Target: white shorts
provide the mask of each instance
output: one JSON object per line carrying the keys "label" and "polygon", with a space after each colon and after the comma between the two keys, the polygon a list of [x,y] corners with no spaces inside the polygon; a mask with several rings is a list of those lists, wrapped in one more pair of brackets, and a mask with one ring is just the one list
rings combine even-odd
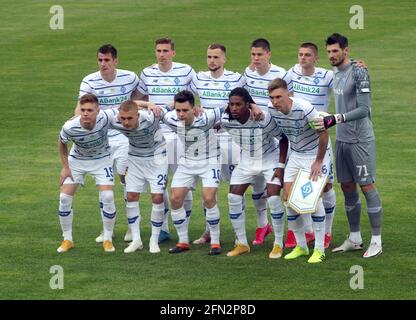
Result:
{"label": "white shorts", "polygon": [[195,188],[196,183],[199,177],[201,179],[203,187],[213,187],[218,188],[220,183],[221,175],[221,164],[212,164],[207,162],[206,166],[194,166],[190,164],[179,164],[177,169],[172,179],[171,188],[180,187],[186,187],[190,189]]}
{"label": "white shorts", "polygon": [[143,193],[147,191],[147,187],[146,182],[149,182],[151,193],[163,193],[166,187],[168,166],[167,157],[158,156],[157,161],[153,159],[149,160],[145,160],[139,157],[129,156],[128,161],[128,170],[126,176],[126,192]]}
{"label": "white shorts", "polygon": [[241,162],[236,166],[231,176],[230,185],[252,184],[259,183],[264,181],[268,184],[273,184],[281,186],[281,181],[276,178],[272,180],[276,168],[278,163],[276,159],[276,161],[263,162],[261,166],[252,166],[249,164]]}
{"label": "white shorts", "polygon": [[91,175],[95,180],[96,185],[114,185],[113,168],[112,166],[111,157],[109,156],[99,159],[89,160],[79,160],[70,156],[68,157],[69,167],[72,174],[73,180],[69,177],[65,179],[64,184],[77,184],[84,185],[84,178],[86,174]]}
{"label": "white shorts", "polygon": [[[284,171],[284,182],[293,182],[295,179],[299,169],[301,168],[310,171],[311,167],[313,163],[316,159],[316,155],[305,154],[301,154],[292,151],[289,157],[286,167]],[[327,149],[324,158],[322,165],[322,171],[323,175],[329,175],[324,173],[324,168],[330,168],[330,158],[331,160],[330,153],[331,149]]]}
{"label": "white shorts", "polygon": [[217,140],[219,144],[220,148],[221,156],[221,180],[226,181],[230,181],[232,172],[236,166],[239,162],[240,158],[240,147],[233,140],[232,136],[227,133],[218,133],[217,136]]}
{"label": "white shorts", "polygon": [[127,163],[129,143],[128,138],[122,134],[117,135],[108,137],[111,155],[112,162],[116,171],[120,175],[125,175],[127,168]]}

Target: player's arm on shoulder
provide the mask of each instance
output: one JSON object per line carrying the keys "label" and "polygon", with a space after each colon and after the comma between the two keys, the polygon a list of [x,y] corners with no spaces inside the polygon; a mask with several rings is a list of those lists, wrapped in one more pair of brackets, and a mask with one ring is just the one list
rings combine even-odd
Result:
{"label": "player's arm on shoulder", "polygon": [[149,101],[148,97],[149,96],[142,93],[136,88],[133,92],[132,91],[131,98],[129,99],[134,100]]}
{"label": "player's arm on shoulder", "polygon": [[252,103],[250,104],[251,114],[252,116],[255,121],[260,121],[264,119],[265,118],[265,114],[264,114],[263,110],[254,103]]}

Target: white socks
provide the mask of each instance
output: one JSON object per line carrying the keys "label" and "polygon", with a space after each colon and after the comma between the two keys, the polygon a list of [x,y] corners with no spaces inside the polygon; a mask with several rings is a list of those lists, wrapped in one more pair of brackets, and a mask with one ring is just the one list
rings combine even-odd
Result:
{"label": "white socks", "polygon": [[72,231],[73,215],[72,206],[73,196],[68,195],[63,193],[60,193],[59,210],[59,218],[63,235],[64,240],[66,240],[73,241],[72,236]]}
{"label": "white socks", "polygon": [[129,228],[131,229],[132,236],[132,240],[135,241],[141,241],[140,228],[141,217],[140,212],[139,201],[134,201],[136,202],[127,202],[126,205],[126,209]]}
{"label": "white socks", "polygon": [[283,248],[284,221],[284,209],[280,196],[272,196],[267,199],[271,213],[273,229],[275,238],[274,243],[278,245],[282,248]]}
{"label": "white socks", "polygon": [[228,196],[228,200],[230,215],[231,222],[235,232],[238,241],[244,245],[248,246],[248,243],[246,235],[245,221],[245,217],[243,209],[243,198],[242,196],[229,193]]}

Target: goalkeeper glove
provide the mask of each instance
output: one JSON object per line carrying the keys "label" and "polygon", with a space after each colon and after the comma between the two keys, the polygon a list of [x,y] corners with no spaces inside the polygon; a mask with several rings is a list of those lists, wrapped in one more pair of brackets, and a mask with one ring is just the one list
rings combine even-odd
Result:
{"label": "goalkeeper glove", "polygon": [[320,112],[319,115],[321,115],[317,118],[314,118],[310,123],[311,128],[316,129],[314,130],[321,131],[327,129],[339,123],[344,122],[344,117],[342,114],[338,114],[332,115],[325,112]]}
{"label": "goalkeeper glove", "polygon": [[327,129],[339,123],[341,123],[345,121],[343,114],[337,114],[333,115],[325,116],[323,119],[324,128]]}

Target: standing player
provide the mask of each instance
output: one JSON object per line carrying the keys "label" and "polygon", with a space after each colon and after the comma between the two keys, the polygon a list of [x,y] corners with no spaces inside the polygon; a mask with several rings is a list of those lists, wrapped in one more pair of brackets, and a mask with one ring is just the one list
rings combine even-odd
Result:
{"label": "standing player", "polygon": [[327,38],[326,43],[327,54],[331,65],[335,67],[334,82],[335,109],[337,114],[316,118],[315,125],[319,128],[329,128],[336,125],[336,142],[335,146],[337,179],[341,184],[345,200],[345,207],[350,229],[350,235],[341,246],[335,248],[332,252],[344,252],[362,249],[362,239],[360,231],[360,224],[361,204],[356,184],[360,186],[366,200],[372,235],[369,247],[364,254],[364,259],[382,254],[381,227],[382,207],[380,198],[374,183],[376,175],[375,150],[375,138],[371,118],[371,98],[370,79],[367,69],[359,67],[349,57],[348,39],[337,32]]}
{"label": "standing player", "polygon": [[[228,96],[231,90],[237,87],[242,87],[245,82],[244,77],[237,72],[233,72],[225,69],[226,57],[226,47],[221,44],[211,44],[207,50],[207,63],[209,70],[202,72],[198,72],[194,77],[191,84],[191,88],[194,93],[200,97],[201,107],[207,110],[221,106],[225,108],[228,103]],[[238,161],[240,151],[238,145],[234,144],[232,138],[228,133],[223,130],[218,130],[217,135],[221,150],[222,180],[229,181],[233,170]],[[264,183],[256,184],[253,188],[254,198],[254,204],[259,216],[266,214],[266,206],[265,199],[260,198],[264,191]],[[207,226],[205,231],[200,238],[194,241],[195,244],[202,244],[210,241],[209,231]],[[269,226],[263,230],[271,231]]]}
{"label": "standing player", "polygon": [[[129,98],[138,96],[137,88],[139,81],[137,75],[133,72],[116,68],[118,61],[116,48],[109,43],[100,47],[97,51],[97,58],[99,69],[98,71],[88,75],[82,80],[79,93],[79,100],[85,93],[91,93],[98,97],[100,109],[103,110],[114,108],[118,108],[121,103]],[[127,164],[128,140],[119,131],[110,129],[108,133],[111,152],[112,160],[120,179],[124,194],[126,200],[125,187],[125,176]],[[129,229],[124,238],[125,241],[131,241],[131,234]],[[96,238],[96,242],[103,242],[103,232]],[[75,113],[79,114],[80,105],[78,102]],[[100,198],[100,210],[102,213],[102,201]]]}
{"label": "standing player", "polygon": [[172,219],[178,234],[179,240],[175,247],[169,250],[170,253],[179,253],[189,250],[188,222],[186,218],[186,213],[183,205],[185,197],[189,189],[193,187],[199,177],[202,181],[202,190],[204,205],[206,209],[206,219],[211,237],[211,248],[208,255],[217,255],[221,253],[220,240],[220,214],[216,199],[217,191],[220,183],[221,167],[219,161],[219,156],[216,139],[211,130],[220,117],[224,109],[223,107],[218,108],[206,111],[202,116],[195,117],[194,97],[192,92],[184,90],[175,95],[174,100],[174,110],[163,115],[163,122],[175,131],[185,147],[185,151],[180,160],[172,180],[170,198]]}
{"label": "standing player", "polygon": [[[268,111],[263,111],[263,119],[259,121],[251,120],[250,104],[255,103],[245,88],[234,88],[229,95],[229,104],[221,119],[221,125],[241,148],[241,159],[232,173],[228,198],[231,221],[237,238],[236,247],[226,255],[235,256],[251,251],[247,241],[245,225],[245,212],[243,206],[243,196],[250,184],[254,183],[255,179],[260,176],[267,182],[267,200],[270,208],[275,236],[274,246],[268,257],[273,259],[280,258],[282,254],[284,225],[284,208],[280,198],[280,194],[283,178],[283,171],[286,159],[288,146],[286,136],[278,147],[275,137],[280,137],[282,132],[271,117]],[[279,147],[284,149],[279,153]]]}
{"label": "standing player", "polygon": [[[251,64],[245,70],[244,75],[246,88],[257,105],[267,111],[268,104],[270,100],[267,89],[269,82],[276,78],[282,78],[285,73],[285,69],[275,65],[270,62],[271,56],[272,55],[270,43],[267,39],[260,38],[253,41],[251,45]],[[264,192],[266,183],[260,175],[255,182],[252,196],[257,210],[258,225],[256,231],[256,236],[252,243],[254,245],[259,245],[263,244],[265,237],[272,231],[272,227],[268,222],[267,213],[266,198]]]}
{"label": "standing player", "polygon": [[[315,180],[322,174],[324,166],[329,166],[329,153],[327,149],[328,141],[328,134],[325,130],[319,131],[312,129],[308,124],[320,114],[308,101],[298,98],[290,98],[286,82],[279,78],[270,82],[268,89],[272,105],[269,109],[273,117],[279,126],[289,139],[291,150],[284,174],[284,200],[286,203],[291,188],[299,169],[311,170],[310,179]],[[315,246],[313,255],[308,259],[308,263],[321,263],[325,258],[324,240],[325,230],[325,212],[321,198],[319,198],[316,212],[312,213],[313,228],[315,233]],[[291,252],[285,256],[285,259],[293,259],[303,256],[308,255],[309,251],[303,227],[303,221],[295,211],[287,206],[287,215],[289,228],[294,231],[297,245]]]}
{"label": "standing player", "polygon": [[152,201],[151,221],[152,227],[152,233],[149,244],[149,250],[152,254],[160,252],[158,241],[164,214],[163,194],[166,187],[168,164],[166,156],[166,144],[159,125],[160,119],[154,116],[154,114],[146,111],[138,111],[136,103],[139,105],[144,103],[147,108],[149,102],[142,102],[127,100],[122,103],[119,108],[117,117],[111,119],[111,126],[123,133],[129,139],[128,168],[128,173],[126,177],[126,183],[127,199],[126,208],[128,220],[132,235],[132,242],[123,252],[131,253],[143,247],[140,234],[140,223],[141,219],[139,202],[140,194],[146,191],[146,182],[150,185]]}
{"label": "standing player", "polygon": [[[73,197],[79,184],[84,185],[84,176],[88,174],[92,175],[95,179],[102,203],[102,209],[101,213],[103,224],[103,247],[106,252],[111,252],[115,251],[112,241],[113,230],[116,218],[116,212],[113,189],[114,181],[112,170],[112,163],[109,149],[107,133],[110,123],[108,114],[104,111],[100,111],[99,104],[97,97],[92,94],[86,94],[81,97],[79,101],[79,111],[80,115],[66,122],[61,130],[59,144],[59,150],[61,159],[63,166],[60,176],[60,182],[61,188],[59,206],[59,217],[64,239],[57,251],[60,252],[66,252],[74,247],[72,232],[73,212],[72,207]],[[68,156],[67,143],[72,141],[73,145]]]}
{"label": "standing player", "polygon": [[[294,66],[282,77],[287,83],[289,92],[293,92],[294,97],[303,99],[310,102],[315,109],[319,112],[329,112],[330,95],[333,82],[333,72],[316,66],[318,59],[318,49],[315,44],[307,42],[300,45],[298,52],[298,63]],[[336,202],[336,196],[332,185],[334,178],[331,141],[328,144],[329,153],[331,156],[330,168],[322,167],[323,173],[329,175],[329,181],[324,189],[322,197],[326,213],[325,224],[325,248],[328,248],[331,240],[333,219]],[[314,241],[314,236],[312,228],[312,220],[310,215],[303,215],[305,230],[305,235],[308,243]],[[292,230],[288,230],[285,243],[285,247],[292,248],[296,246],[296,241]]]}
{"label": "standing player", "polygon": [[[139,85],[138,89],[141,95],[139,98],[143,98],[159,106],[168,105],[173,105],[174,95],[179,92],[188,89],[195,72],[189,65],[172,61],[176,54],[174,42],[168,38],[160,38],[155,41],[155,52],[157,63],[146,68],[141,72]],[[181,156],[177,153],[181,150],[176,135],[169,127],[162,123],[161,126],[167,144],[168,154],[169,172],[174,173],[176,169],[177,160]],[[167,190],[164,197],[165,201],[165,214],[161,234],[160,232],[159,243],[170,239],[168,220],[168,216],[169,204]],[[192,207],[192,193],[190,190],[185,199],[185,208],[188,217],[191,213]]]}

